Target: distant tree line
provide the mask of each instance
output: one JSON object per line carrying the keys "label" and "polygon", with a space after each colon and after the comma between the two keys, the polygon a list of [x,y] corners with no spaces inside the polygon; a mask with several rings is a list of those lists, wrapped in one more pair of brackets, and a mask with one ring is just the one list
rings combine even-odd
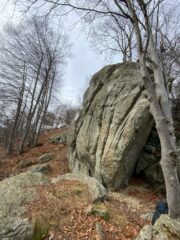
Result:
{"label": "distant tree line", "polygon": [[7,153],[11,153],[14,147],[18,150],[18,153],[21,153],[27,144],[32,147],[36,145],[38,137],[44,123],[48,110],[49,105],[52,99],[54,88],[58,85],[61,80],[62,70],[62,66],[64,65],[69,54],[70,45],[67,36],[59,30],[58,34],[54,32],[46,18],[33,17],[17,25],[7,24],[0,36],[0,114],[1,140],[4,144]]}
{"label": "distant tree line", "polygon": [[80,110],[79,107],[74,107],[69,105],[63,104],[59,104],[54,110],[48,111],[45,117],[44,122],[44,128],[58,128],[64,126],[68,127],[72,122]]}

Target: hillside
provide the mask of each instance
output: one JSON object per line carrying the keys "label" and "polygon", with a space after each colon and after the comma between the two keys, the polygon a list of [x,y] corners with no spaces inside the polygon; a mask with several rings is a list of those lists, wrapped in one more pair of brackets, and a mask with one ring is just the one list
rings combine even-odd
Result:
{"label": "hillside", "polygon": [[[44,237],[35,239],[54,240],[62,239],[71,240],[83,240],[88,239],[95,240],[99,239],[116,240],[128,240],[133,239],[137,236],[141,229],[145,224],[149,223],[157,200],[165,197],[153,189],[148,184],[140,179],[133,178],[126,187],[117,192],[108,191],[108,196],[104,202],[100,203],[92,203],[90,195],[88,191],[87,186],[77,181],[69,181],[65,180],[57,183],[46,186],[36,186],[37,194],[35,200],[26,206],[28,209],[27,215],[29,219],[36,219],[37,229],[41,228]],[[24,168],[17,167],[21,161],[30,162],[34,165],[37,163],[37,159],[43,154],[51,152],[55,154],[55,158],[49,161],[50,171],[47,176],[51,179],[68,172],[68,166],[66,152],[66,145],[60,144],[50,144],[48,139],[59,134],[67,130],[55,129],[46,131],[41,135],[38,146],[31,149],[27,147],[25,152],[21,156],[12,155],[8,157],[2,155],[0,163],[1,175],[1,179],[27,171],[31,166]]]}

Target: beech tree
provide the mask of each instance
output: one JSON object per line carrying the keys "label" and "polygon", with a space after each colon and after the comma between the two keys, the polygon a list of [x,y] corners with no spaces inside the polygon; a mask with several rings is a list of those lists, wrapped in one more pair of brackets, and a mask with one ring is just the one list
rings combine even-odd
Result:
{"label": "beech tree", "polygon": [[[112,21],[122,19],[128,20],[132,25],[135,33],[139,66],[140,71],[144,82],[144,86],[147,91],[147,98],[149,102],[149,109],[155,122],[161,145],[161,165],[165,180],[167,200],[169,208],[169,216],[172,218],[180,218],[180,185],[177,173],[177,154],[176,139],[175,137],[169,92],[167,86],[168,80],[166,70],[161,61],[156,42],[156,33],[153,28],[154,18],[158,23],[159,19],[159,12],[162,5],[168,2],[164,0],[115,0],[111,1],[105,0],[80,1],[62,0],[55,1],[45,0],[42,2],[51,4],[51,10],[58,10],[63,8],[65,13],[69,12],[73,9],[82,13],[82,18],[88,15],[91,16],[91,21],[98,21],[99,17],[107,18],[111,17]],[[28,4],[28,8],[35,4],[38,7],[41,2],[38,0],[33,1],[29,0],[25,0],[26,4]],[[149,67],[153,73],[153,77],[149,71]]]}
{"label": "beech tree", "polygon": [[122,58],[123,62],[132,61],[133,59],[135,60],[136,53],[135,48],[136,50],[136,45],[134,35],[134,28],[132,24],[126,19],[116,19],[113,22],[110,16],[108,19],[103,19],[99,23],[90,28],[92,28],[91,33],[90,35],[92,39],[91,44],[93,48],[101,53],[104,52],[108,55],[113,56],[111,57],[117,56]]}

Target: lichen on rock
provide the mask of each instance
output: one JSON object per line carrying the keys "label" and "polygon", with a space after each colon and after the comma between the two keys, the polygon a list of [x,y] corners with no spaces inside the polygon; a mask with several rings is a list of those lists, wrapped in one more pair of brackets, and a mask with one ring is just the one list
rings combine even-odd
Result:
{"label": "lichen on rock", "polygon": [[159,219],[156,222],[154,226],[150,225],[146,225],[141,231],[139,235],[136,239],[137,240],[175,240],[179,240],[180,238],[180,221],[171,218],[167,215],[163,214],[165,215],[161,215]]}
{"label": "lichen on rock", "polygon": [[27,211],[25,205],[32,202],[36,196],[36,192],[35,185],[45,185],[49,184],[49,180],[45,176],[40,173],[25,172],[20,174],[13,177],[8,178],[0,182],[0,194],[1,192],[0,201],[0,239],[5,240],[32,240],[33,232],[33,227],[30,221],[25,215]]}
{"label": "lichen on rock", "polygon": [[83,108],[79,116],[71,127],[67,135],[68,151],[69,166],[72,172],[92,176],[99,180],[105,186],[112,189],[116,189],[128,182],[132,175],[139,156],[142,149],[145,144],[150,132],[153,123],[152,118],[149,112],[149,103],[145,97],[146,93],[144,89],[143,84],[138,67],[137,63],[124,63],[107,66],[93,76],[90,83],[89,87],[84,95]]}

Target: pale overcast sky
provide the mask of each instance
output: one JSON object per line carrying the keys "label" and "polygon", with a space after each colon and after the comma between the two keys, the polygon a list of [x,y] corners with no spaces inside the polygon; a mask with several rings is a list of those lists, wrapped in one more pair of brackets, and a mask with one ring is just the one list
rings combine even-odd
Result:
{"label": "pale overcast sky", "polygon": [[[79,34],[75,31],[71,33],[71,41],[73,44],[72,50],[73,56],[68,62],[65,72],[64,77],[64,81],[63,85],[59,90],[59,99],[64,103],[75,105],[77,105],[85,89],[88,85],[88,79],[96,72],[106,65],[112,63],[112,60],[107,60],[104,56],[96,54],[90,49],[89,43],[86,39],[85,35]],[[0,30],[7,21],[11,21],[15,22],[20,21],[20,15],[17,10],[13,6],[11,0],[0,0]]]}

